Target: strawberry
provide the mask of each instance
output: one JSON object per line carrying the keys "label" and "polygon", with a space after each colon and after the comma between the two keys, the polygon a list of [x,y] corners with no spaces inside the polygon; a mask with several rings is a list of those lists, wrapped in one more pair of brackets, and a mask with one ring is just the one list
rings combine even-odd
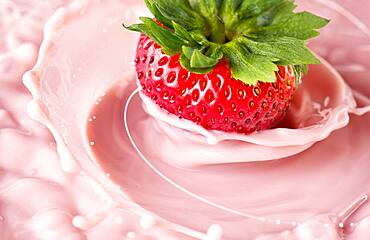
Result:
{"label": "strawberry", "polygon": [[276,76],[277,81],[273,83],[264,83],[260,82],[256,85],[248,85],[232,77],[229,65],[226,60],[220,61],[211,72],[204,74],[198,74],[190,72],[182,67],[179,60],[180,54],[170,56],[162,52],[161,48],[146,35],[142,35],[139,42],[135,61],[138,78],[144,93],[162,108],[173,114],[201,125],[207,129],[220,130],[228,132],[236,131],[246,133],[269,128],[282,119],[288,107],[296,88],[294,71],[291,66],[280,66]]}
{"label": "strawberry", "polygon": [[257,131],[271,128],[283,119],[303,74],[307,72],[306,65],[319,63],[316,57],[306,48],[306,40],[319,34],[316,30],[326,25],[327,20],[307,12],[294,13],[295,5],[293,0],[251,0],[247,1],[231,0],[217,1],[213,0],[146,0],[146,4],[156,18],[141,18],[143,23],[133,25],[127,28],[142,33],[138,44],[135,62],[138,79],[144,93],[162,108],[170,113],[200,125],[207,129],[248,134]]}

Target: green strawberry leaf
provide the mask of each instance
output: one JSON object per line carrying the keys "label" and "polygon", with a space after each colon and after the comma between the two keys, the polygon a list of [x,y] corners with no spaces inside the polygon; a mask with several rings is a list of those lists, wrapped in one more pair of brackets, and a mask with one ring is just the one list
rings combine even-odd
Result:
{"label": "green strawberry leaf", "polygon": [[175,31],[175,34],[180,38],[187,41],[189,46],[195,46],[199,47],[200,45],[197,40],[193,38],[192,34],[180,25],[173,21],[172,20],[172,24]]}
{"label": "green strawberry leaf", "polygon": [[289,8],[291,12],[295,7],[295,6],[292,0],[258,0],[238,1],[234,1],[224,1],[221,10],[221,16],[225,24],[227,30],[226,33],[228,38],[231,39],[240,33],[244,33],[248,32],[258,26],[266,25],[273,20],[275,16],[284,11],[287,12]]}
{"label": "green strawberry leaf", "polygon": [[167,27],[168,28],[172,28],[172,24],[170,20],[163,16],[155,4],[155,0],[144,0],[145,3],[148,8],[157,20]]}
{"label": "green strawberry leaf", "polygon": [[206,53],[204,55],[200,49],[196,49],[189,47],[183,46],[182,48],[182,52],[183,56],[187,59],[184,60],[189,60],[189,64],[183,64],[189,67],[195,69],[206,69],[214,67],[219,61],[223,56],[223,54],[220,47],[218,48],[215,46],[210,47]]}
{"label": "green strawberry leaf", "polygon": [[205,52],[205,55],[210,57],[214,59],[221,60],[224,56],[223,52],[222,51],[222,45],[210,43],[208,47]]}
{"label": "green strawberry leaf", "polygon": [[205,74],[211,72],[213,68],[212,67],[208,68],[192,68],[190,64],[190,61],[183,53],[180,58],[180,62],[181,66],[191,72],[199,74]]}
{"label": "green strawberry leaf", "polygon": [[[284,18],[290,14],[297,7],[292,0],[275,0],[267,1],[255,0],[255,5],[257,10],[256,10],[254,15],[241,18],[235,23],[233,23],[233,27],[235,31],[234,35],[254,36],[256,30],[262,28],[260,27],[268,26],[272,24],[278,19]],[[241,8],[240,10],[242,15],[244,10]]]}
{"label": "green strawberry leaf", "polygon": [[184,46],[182,48],[182,52],[187,59],[191,59],[193,54],[195,50],[195,49],[190,47]]}
{"label": "green strawberry leaf", "polygon": [[264,5],[269,4],[271,3],[264,1],[262,2],[258,0],[251,0],[249,1],[243,1],[238,9],[236,15],[237,13],[238,18],[238,22],[244,19],[247,19],[257,15],[261,13],[267,6]]}
{"label": "green strawberry leaf", "polygon": [[277,59],[273,62],[275,62],[279,65],[285,65],[316,64],[321,63],[311,52],[305,45],[305,41],[289,37],[274,38],[264,39],[256,39],[259,41],[255,41],[242,37],[238,39],[247,46],[252,53],[256,54],[261,55]]}
{"label": "green strawberry leaf", "polygon": [[156,22],[149,18],[141,17],[143,24],[135,24],[128,27],[129,30],[141,32],[148,36],[159,45],[160,45],[163,51],[169,55],[173,55],[180,52],[183,45],[187,44],[185,41],[177,36],[172,32],[158,25]]}
{"label": "green strawberry leaf", "polygon": [[264,26],[268,26],[272,24],[280,19],[290,15],[296,7],[296,6],[292,0],[281,0],[280,1],[276,1],[274,2],[278,2],[273,5],[264,6],[266,7],[258,16],[257,14],[256,22],[256,26],[259,27]]}
{"label": "green strawberry leaf", "polygon": [[255,35],[259,36],[276,37],[291,37],[303,40],[306,40],[317,36],[320,34],[317,30],[325,26],[329,23],[329,20],[322,18],[307,12],[300,12],[302,13],[290,14],[289,16],[281,17],[280,20],[273,24],[272,25],[259,28],[257,28],[253,31]]}
{"label": "green strawberry leaf", "polygon": [[[170,0],[172,1],[164,0],[153,0],[152,3],[156,8],[161,15],[170,21],[174,21],[182,26],[188,30],[192,30],[205,31],[205,25],[204,20],[196,11],[192,10],[187,0]],[[154,15],[156,14],[152,12]]]}
{"label": "green strawberry leaf", "polygon": [[190,66],[193,68],[209,68],[213,67],[218,63],[219,59],[212,58],[207,56],[202,53],[201,52],[200,50],[196,49],[193,53],[190,59]]}
{"label": "green strawberry leaf", "polygon": [[231,68],[232,76],[236,79],[240,80],[245,83],[251,85],[255,85],[258,81],[271,82],[276,81],[275,71],[278,71],[278,67],[273,62],[274,59],[266,56],[251,53],[244,44],[241,43],[237,40],[235,40],[226,44],[223,49],[226,56],[229,62]]}
{"label": "green strawberry leaf", "polygon": [[[272,66],[281,65],[295,65],[294,68],[297,71],[296,80],[299,81],[304,70],[303,66],[307,66],[304,64],[317,63],[321,62],[305,47],[305,42],[301,40],[287,37],[274,39],[259,39],[260,42],[250,40],[244,37],[240,37],[227,44],[228,46],[225,45],[226,51],[230,51],[230,44],[233,48],[231,53],[226,54],[230,62],[233,77],[238,79],[248,84],[253,84],[257,81],[269,82],[271,78],[275,79],[274,73],[277,69]],[[248,64],[257,67],[259,63],[261,68],[256,68],[252,71],[256,73],[254,77],[247,69]],[[237,56],[236,60],[232,60],[231,57]]]}

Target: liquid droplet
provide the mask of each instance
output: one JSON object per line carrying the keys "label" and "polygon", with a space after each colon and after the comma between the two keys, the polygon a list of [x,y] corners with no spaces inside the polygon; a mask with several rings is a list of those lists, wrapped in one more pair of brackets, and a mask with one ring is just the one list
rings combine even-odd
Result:
{"label": "liquid droplet", "polygon": [[133,232],[128,232],[127,234],[127,238],[130,239],[131,239],[135,238],[136,234]]}
{"label": "liquid droplet", "polygon": [[152,216],[148,215],[143,215],[145,216],[142,216],[140,220],[140,224],[143,229],[150,229],[153,225],[154,227],[155,222],[154,218]]}
{"label": "liquid droplet", "polygon": [[221,240],[222,236],[222,228],[218,225],[214,224],[216,225],[211,225],[208,230],[207,233],[207,235],[206,240]]}

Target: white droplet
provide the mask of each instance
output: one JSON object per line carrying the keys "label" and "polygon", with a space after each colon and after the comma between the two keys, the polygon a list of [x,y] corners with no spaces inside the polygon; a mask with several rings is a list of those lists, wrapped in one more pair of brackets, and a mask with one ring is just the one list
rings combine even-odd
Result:
{"label": "white droplet", "polygon": [[344,228],[344,223],[342,222],[339,223],[339,228]]}
{"label": "white droplet", "polygon": [[330,97],[326,97],[324,101],[324,107],[328,107],[330,103]]}
{"label": "white droplet", "polygon": [[89,228],[89,224],[87,219],[81,216],[75,216],[72,220],[73,227],[74,225],[75,227],[83,230],[87,230]]}
{"label": "white droplet", "polygon": [[91,118],[89,118],[88,121],[91,122],[94,120]]}
{"label": "white droplet", "polygon": [[93,142],[92,140],[90,143],[91,146],[94,146],[95,144],[94,140]]}
{"label": "white droplet", "polygon": [[110,173],[106,173],[106,177],[110,178],[111,174],[110,176]]}
{"label": "white droplet", "polygon": [[152,216],[148,215],[143,215],[145,216],[142,216],[140,220],[140,224],[142,228],[147,230],[148,229],[155,225],[155,220]]}
{"label": "white droplet", "polygon": [[130,239],[131,239],[135,238],[136,234],[133,232],[128,232],[127,234],[127,238]]}
{"label": "white droplet", "polygon": [[208,134],[207,136],[206,134],[206,139],[208,144],[211,145],[216,145],[219,141],[216,137],[210,134]]}
{"label": "white droplet", "polygon": [[95,115],[91,118],[95,120],[98,118],[95,116]]}
{"label": "white droplet", "polygon": [[123,219],[121,217],[117,217],[115,220],[116,223],[120,225],[123,224]]}
{"label": "white droplet", "polygon": [[222,229],[219,225],[215,224],[213,225],[212,225],[208,228],[206,240],[221,240],[222,236]]}
{"label": "white droplet", "polygon": [[277,219],[276,222],[277,225],[280,225],[281,224],[281,220],[279,219]]}

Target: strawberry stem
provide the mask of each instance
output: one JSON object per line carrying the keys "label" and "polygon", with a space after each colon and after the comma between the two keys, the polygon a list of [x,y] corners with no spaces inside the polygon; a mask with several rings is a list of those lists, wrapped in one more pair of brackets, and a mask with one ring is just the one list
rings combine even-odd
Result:
{"label": "strawberry stem", "polygon": [[225,27],[223,23],[222,24],[221,19],[216,20],[218,21],[213,21],[210,23],[211,33],[209,39],[212,42],[221,44],[225,43],[226,39],[225,32]]}
{"label": "strawberry stem", "polygon": [[220,2],[219,4],[217,0],[189,0],[189,3],[191,7],[203,17],[206,23],[206,27],[211,32],[208,32],[207,36],[210,41],[215,43],[219,43],[220,44],[225,43],[225,26],[221,17],[219,17],[219,8]]}

